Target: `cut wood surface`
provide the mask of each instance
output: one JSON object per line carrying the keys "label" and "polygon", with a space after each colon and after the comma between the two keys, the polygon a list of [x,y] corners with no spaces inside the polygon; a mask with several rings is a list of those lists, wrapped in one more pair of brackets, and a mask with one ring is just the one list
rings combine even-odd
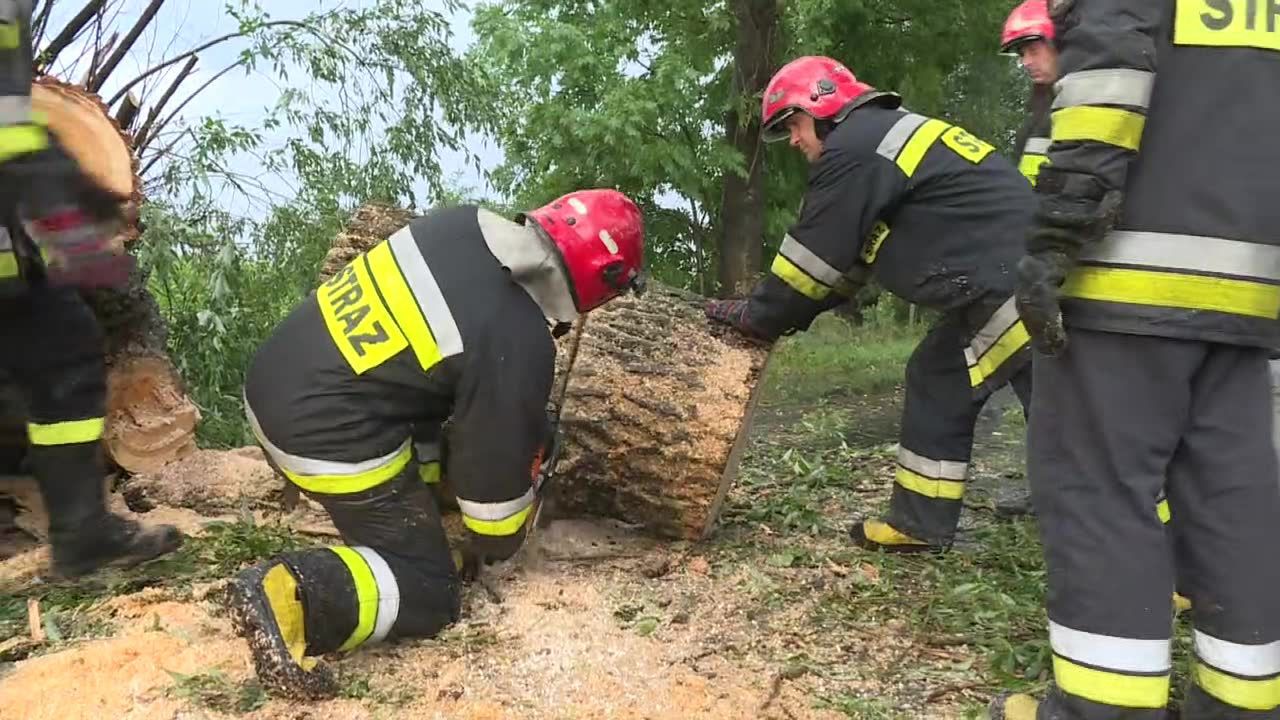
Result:
{"label": "cut wood surface", "polygon": [[[553,506],[557,513],[613,517],[668,537],[701,538],[711,532],[724,495],[734,477],[749,426],[749,417],[769,351],[709,325],[702,313],[702,297],[652,282],[644,296],[617,298],[588,317],[579,355],[570,379],[562,419],[566,444],[559,467]],[[348,226],[335,239],[319,278],[322,282],[355,257],[403,227],[413,215],[385,205],[368,205],[357,210]],[[563,365],[568,342],[560,342],[558,365]]]}

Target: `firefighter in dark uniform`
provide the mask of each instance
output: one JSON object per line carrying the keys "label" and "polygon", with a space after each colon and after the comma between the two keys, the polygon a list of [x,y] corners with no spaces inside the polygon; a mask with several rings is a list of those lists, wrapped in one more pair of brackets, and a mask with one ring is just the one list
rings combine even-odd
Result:
{"label": "firefighter in dark uniform", "polygon": [[1033,83],[1027,106],[1027,117],[1016,138],[1015,146],[1018,151],[1018,169],[1034,186],[1041,165],[1047,160],[1050,124],[1050,106],[1053,95],[1053,85],[1057,78],[1057,53],[1053,44],[1054,32],[1048,13],[1046,0],[1025,0],[1010,13],[1003,27],[1000,40],[1000,53],[1015,55]]}
{"label": "firefighter in dark uniform", "polygon": [[[104,270],[120,267],[95,250],[105,246],[119,227],[121,201],[85,175],[31,110],[32,61],[30,0],[0,0],[0,371],[20,386],[26,406],[29,444],[26,458],[48,512],[53,573],[72,578],[111,564],[128,565],[158,556],[179,547],[181,536],[171,525],[147,529],[107,510],[100,439],[103,433],[106,391],[103,334],[77,288],[120,279]],[[72,246],[87,251],[70,257],[58,251]]]}
{"label": "firefighter in dark uniform", "polygon": [[942,317],[913,352],[906,369],[906,392],[895,485],[887,518],[857,520],[850,533],[860,546],[896,551],[943,549],[952,543],[960,513],[977,415],[991,392],[1010,382],[1025,407],[1030,395],[1030,345],[1013,303],[1014,271],[1034,208],[1032,187],[993,147],[959,127],[903,110],[898,95],[874,90],[830,57],[802,57],[781,68],[766,88],[762,109],[766,139],[790,138],[812,164],[801,216],[784,239],[769,273],[747,298],[711,302],[707,314],[766,341],[809,326],[815,316],[847,299],[871,274],[889,291],[910,302],[941,311]]}
{"label": "firefighter in dark uniform", "polygon": [[[1273,4],[1216,0],[1079,0],[1051,4],[1063,74],[1054,103],[1050,161],[1039,173],[1040,210],[1019,267],[1018,308],[1038,351],[1027,463],[1045,549],[1049,587],[1047,602],[1055,684],[1042,704],[1022,694],[995,700],[993,718],[1082,720],[1166,718],[1171,686],[1171,619],[1166,598],[1176,569],[1194,605],[1194,657],[1180,717],[1187,719],[1280,718],[1280,498],[1272,434],[1268,349],[1280,346],[1280,203],[1280,145],[1274,126],[1280,107],[1280,9]],[[1178,529],[1176,554],[1168,531],[1145,510],[1145,502],[1165,485]]]}
{"label": "firefighter in dark uniform", "polygon": [[[446,538],[432,490],[440,477],[440,459],[468,532],[460,563],[466,571],[512,555],[522,543],[535,501],[541,459],[549,439],[547,408],[556,355],[553,337],[578,317],[641,283],[643,236],[641,212],[627,197],[611,189],[573,192],[512,222],[475,206],[438,210],[416,220],[346,266],[290,314],[258,352],[246,379],[245,400],[251,426],[270,459],[287,478],[326,509],[347,545],[288,553],[239,574],[233,582],[229,600],[238,631],[249,641],[258,675],[274,693],[315,698],[334,692],[333,675],[314,658],[391,637],[429,637],[459,617],[459,573]],[[447,437],[441,437],[440,424],[449,420]]]}

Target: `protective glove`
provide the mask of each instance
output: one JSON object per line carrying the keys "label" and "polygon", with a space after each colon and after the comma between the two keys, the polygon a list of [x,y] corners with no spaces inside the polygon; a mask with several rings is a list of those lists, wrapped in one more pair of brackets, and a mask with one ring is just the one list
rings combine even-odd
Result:
{"label": "protective glove", "polygon": [[104,189],[82,172],[77,164],[51,136],[49,146],[42,150],[18,156],[0,164],[0,207],[19,223],[46,257],[47,274],[51,284],[69,284],[84,287],[117,287],[125,285],[133,263],[130,256],[116,252],[111,243],[123,224],[122,203],[126,200]]}
{"label": "protective glove", "polygon": [[525,527],[515,534],[504,536],[489,536],[468,531],[455,562],[457,563],[460,578],[465,582],[475,581],[483,567],[510,558],[520,548],[525,536]]}
{"label": "protective glove", "polygon": [[1036,191],[1041,197],[1033,227],[1027,242],[1028,254],[1019,261],[1015,302],[1020,317],[1027,329],[1035,349],[1048,356],[1058,356],[1066,347],[1068,342],[1059,306],[1059,291],[1068,274],[1074,267],[1082,249],[1101,240],[1118,219],[1123,196],[1118,190],[1106,190],[1095,177],[1078,173],[1068,173],[1046,166],[1041,171]]}
{"label": "protective glove", "polygon": [[731,326],[751,340],[761,344],[768,344],[772,342],[772,338],[767,337],[753,326],[748,319],[747,315],[749,300],[742,298],[731,298],[720,300],[711,300],[706,303],[704,310],[706,317],[710,320]]}

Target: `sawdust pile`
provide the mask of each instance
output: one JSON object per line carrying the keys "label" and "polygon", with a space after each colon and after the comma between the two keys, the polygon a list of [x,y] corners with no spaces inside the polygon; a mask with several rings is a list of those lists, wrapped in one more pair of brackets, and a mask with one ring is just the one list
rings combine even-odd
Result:
{"label": "sawdust pile", "polygon": [[267,463],[261,450],[255,447],[246,447],[230,451],[200,450],[183,459],[167,465],[157,472],[139,475],[129,479],[124,488],[124,494],[131,507],[143,512],[159,506],[180,507],[211,515],[263,508],[279,509],[284,480],[278,477]]}

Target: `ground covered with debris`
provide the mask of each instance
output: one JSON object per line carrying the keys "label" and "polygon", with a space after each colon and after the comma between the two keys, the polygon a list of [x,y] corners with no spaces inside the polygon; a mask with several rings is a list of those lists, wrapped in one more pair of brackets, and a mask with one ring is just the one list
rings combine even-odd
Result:
{"label": "ground covered with debris", "polygon": [[176,521],[195,535],[177,555],[128,572],[109,572],[70,586],[42,583],[43,549],[26,549],[0,564],[0,715],[6,718],[279,718],[320,720],[330,718],[960,718],[976,716],[997,688],[1041,688],[1049,660],[1042,608],[1043,567],[1032,521],[996,522],[991,499],[1022,486],[1022,414],[1005,400],[985,415],[977,455],[977,481],[966,511],[962,540],[949,557],[896,557],[860,551],[844,540],[849,518],[881,509],[891,487],[902,362],[919,329],[887,342],[879,355],[849,357],[847,347],[867,347],[862,331],[822,323],[815,333],[788,341],[779,352],[743,467],[713,538],[699,544],[658,542],[614,521],[562,518],[541,531],[526,553],[466,590],[464,620],[437,638],[370,647],[336,662],[342,696],[322,703],[288,702],[268,697],[254,679],[246,645],[233,635],[218,602],[224,580],[245,564],[293,547],[337,541],[323,517],[304,505],[287,514],[279,509],[278,489],[253,451],[199,454],[157,477],[129,480],[115,499],[152,519]]}

